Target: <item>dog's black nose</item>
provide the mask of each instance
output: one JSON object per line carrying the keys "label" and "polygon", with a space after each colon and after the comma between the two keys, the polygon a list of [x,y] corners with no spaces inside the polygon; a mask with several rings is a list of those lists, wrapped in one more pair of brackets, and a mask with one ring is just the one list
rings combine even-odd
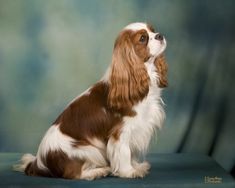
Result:
{"label": "dog's black nose", "polygon": [[159,33],[155,35],[155,39],[158,40],[162,41],[164,37],[162,36],[164,35],[162,35]]}

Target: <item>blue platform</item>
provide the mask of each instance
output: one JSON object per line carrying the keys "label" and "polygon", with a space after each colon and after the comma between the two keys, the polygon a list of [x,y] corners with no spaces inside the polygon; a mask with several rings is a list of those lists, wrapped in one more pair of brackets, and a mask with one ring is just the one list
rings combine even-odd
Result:
{"label": "blue platform", "polygon": [[123,179],[115,177],[108,177],[92,181],[70,180],[39,177],[31,177],[19,172],[12,171],[12,165],[17,163],[22,154],[16,153],[0,153],[0,187],[53,187],[57,188],[74,187],[78,188],[82,187],[89,188],[136,188],[141,187],[145,188],[168,187],[177,187],[181,188],[188,187],[219,187],[223,188],[230,187],[235,188],[235,182],[231,175],[230,175],[211,158],[203,155],[191,154],[149,154],[148,159],[152,167],[148,176],[142,179]]}

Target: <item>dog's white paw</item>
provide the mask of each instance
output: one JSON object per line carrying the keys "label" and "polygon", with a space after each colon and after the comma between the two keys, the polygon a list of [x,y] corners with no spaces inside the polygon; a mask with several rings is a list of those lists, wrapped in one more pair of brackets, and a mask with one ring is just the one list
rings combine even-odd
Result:
{"label": "dog's white paw", "polygon": [[149,163],[145,161],[146,162],[141,163],[137,163],[133,164],[133,168],[130,169],[125,171],[119,172],[116,174],[114,175],[116,175],[123,178],[141,178],[145,177],[148,173],[150,168],[151,167]]}
{"label": "dog's white paw", "polygon": [[148,172],[151,167],[151,165],[146,161],[145,161],[141,163],[137,163],[137,162],[133,164],[134,168],[139,171],[143,171],[148,173]]}
{"label": "dog's white paw", "polygon": [[108,176],[110,174],[111,170],[111,168],[109,167],[104,167],[102,168],[97,168],[83,171],[80,177],[79,178],[79,179],[83,179],[91,181],[92,180],[97,179]]}

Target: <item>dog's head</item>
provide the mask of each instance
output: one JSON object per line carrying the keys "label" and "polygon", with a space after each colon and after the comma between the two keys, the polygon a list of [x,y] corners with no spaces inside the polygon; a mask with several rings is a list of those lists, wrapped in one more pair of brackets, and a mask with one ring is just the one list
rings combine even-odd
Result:
{"label": "dog's head", "polygon": [[145,63],[154,62],[158,73],[158,87],[167,87],[167,81],[166,77],[167,67],[165,61],[162,54],[166,47],[166,41],[163,35],[162,36],[159,32],[155,32],[152,26],[144,23],[132,23],[124,28],[120,33],[117,38],[114,45],[113,55],[111,68],[110,83],[109,103],[112,107],[121,108],[124,106],[131,106],[136,103],[140,100],[144,98],[148,93],[150,81],[145,64]]}

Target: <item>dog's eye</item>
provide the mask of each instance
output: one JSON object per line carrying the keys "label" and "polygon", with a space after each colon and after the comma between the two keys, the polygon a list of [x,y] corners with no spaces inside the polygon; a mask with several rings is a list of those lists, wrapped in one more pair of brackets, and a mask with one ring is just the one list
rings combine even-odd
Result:
{"label": "dog's eye", "polygon": [[145,35],[141,35],[140,40],[139,38],[139,42],[143,43],[146,42],[147,38],[147,36]]}

